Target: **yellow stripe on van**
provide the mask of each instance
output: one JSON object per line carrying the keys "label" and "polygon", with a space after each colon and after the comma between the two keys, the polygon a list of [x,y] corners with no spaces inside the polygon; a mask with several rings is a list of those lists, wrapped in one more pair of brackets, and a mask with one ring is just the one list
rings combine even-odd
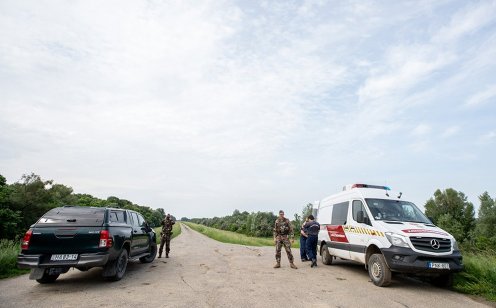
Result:
{"label": "yellow stripe on van", "polygon": [[384,237],[385,236],[383,232],[376,230],[367,228],[359,227],[353,227],[348,225],[342,227],[345,232],[361,234],[368,234],[368,235]]}

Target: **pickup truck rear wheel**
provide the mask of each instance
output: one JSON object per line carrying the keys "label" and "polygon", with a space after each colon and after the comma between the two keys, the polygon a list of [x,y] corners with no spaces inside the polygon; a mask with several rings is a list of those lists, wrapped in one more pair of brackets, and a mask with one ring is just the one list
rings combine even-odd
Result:
{"label": "pickup truck rear wheel", "polygon": [[118,258],[106,264],[104,269],[104,273],[110,273],[110,275],[106,275],[105,278],[112,281],[117,281],[122,279],[125,273],[127,267],[128,259],[128,253],[126,249],[122,249],[122,250]]}
{"label": "pickup truck rear wheel", "polygon": [[157,244],[155,243],[150,246],[150,253],[149,255],[145,257],[141,257],[139,260],[143,263],[150,263],[155,259],[157,252]]}
{"label": "pickup truck rear wheel", "polygon": [[331,265],[333,257],[332,256],[329,252],[328,248],[326,244],[325,243],[322,247],[321,254],[322,259],[322,263],[326,265]]}
{"label": "pickup truck rear wheel", "polygon": [[380,254],[375,254],[371,255],[368,261],[368,269],[369,275],[372,281],[376,286],[383,287],[388,286],[391,282],[391,275],[392,277],[391,271],[388,267],[386,263],[383,255],[379,253]]}
{"label": "pickup truck rear wheel", "polygon": [[50,283],[51,283],[55,282],[57,278],[58,278],[60,274],[56,274],[50,275],[49,273],[49,269],[46,269],[43,275],[40,279],[36,279],[37,282],[41,284]]}

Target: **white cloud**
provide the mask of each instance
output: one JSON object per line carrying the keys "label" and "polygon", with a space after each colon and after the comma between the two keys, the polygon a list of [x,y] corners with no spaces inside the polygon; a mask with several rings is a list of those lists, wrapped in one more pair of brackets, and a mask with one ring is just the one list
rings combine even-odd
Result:
{"label": "white cloud", "polygon": [[452,126],[447,128],[442,132],[441,136],[442,138],[446,138],[451,137],[455,135],[460,131],[460,127],[458,126]]}
{"label": "white cloud", "polygon": [[473,95],[469,98],[465,104],[466,107],[476,107],[481,105],[490,103],[491,102],[496,103],[496,84],[489,86],[484,90]]}
{"label": "white cloud", "polygon": [[496,141],[496,131],[491,131],[481,135],[478,139],[478,143],[482,145],[486,145],[491,144],[495,141]]}
{"label": "white cloud", "polygon": [[422,123],[415,127],[411,133],[414,136],[424,136],[430,133],[431,129],[431,128],[428,124]]}

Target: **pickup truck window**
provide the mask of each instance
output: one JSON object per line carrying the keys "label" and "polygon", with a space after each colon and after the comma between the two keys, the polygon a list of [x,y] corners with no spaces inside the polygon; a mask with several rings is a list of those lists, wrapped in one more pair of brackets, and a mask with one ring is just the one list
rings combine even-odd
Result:
{"label": "pickup truck window", "polygon": [[110,222],[115,222],[124,223],[126,222],[125,219],[124,211],[111,211],[110,214]]}
{"label": "pickup truck window", "polygon": [[64,225],[68,224],[74,226],[102,226],[104,219],[105,209],[94,208],[72,207],[59,207],[61,208],[56,208],[49,211],[39,219],[38,224]]}
{"label": "pickup truck window", "polygon": [[138,220],[139,226],[143,226],[145,225],[145,221],[143,217],[141,216],[143,215],[138,214]]}
{"label": "pickup truck window", "polygon": [[138,218],[137,213],[130,213],[130,214],[132,218],[132,222],[133,226],[139,227],[140,225],[139,226],[139,222]]}

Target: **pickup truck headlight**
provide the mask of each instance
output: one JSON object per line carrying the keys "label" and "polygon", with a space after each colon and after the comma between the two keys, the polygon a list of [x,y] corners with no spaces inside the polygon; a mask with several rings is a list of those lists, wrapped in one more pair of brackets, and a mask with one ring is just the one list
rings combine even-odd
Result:
{"label": "pickup truck headlight", "polygon": [[403,247],[409,248],[410,247],[407,241],[406,237],[405,237],[401,235],[390,232],[386,232],[385,234],[390,243],[394,246]]}

